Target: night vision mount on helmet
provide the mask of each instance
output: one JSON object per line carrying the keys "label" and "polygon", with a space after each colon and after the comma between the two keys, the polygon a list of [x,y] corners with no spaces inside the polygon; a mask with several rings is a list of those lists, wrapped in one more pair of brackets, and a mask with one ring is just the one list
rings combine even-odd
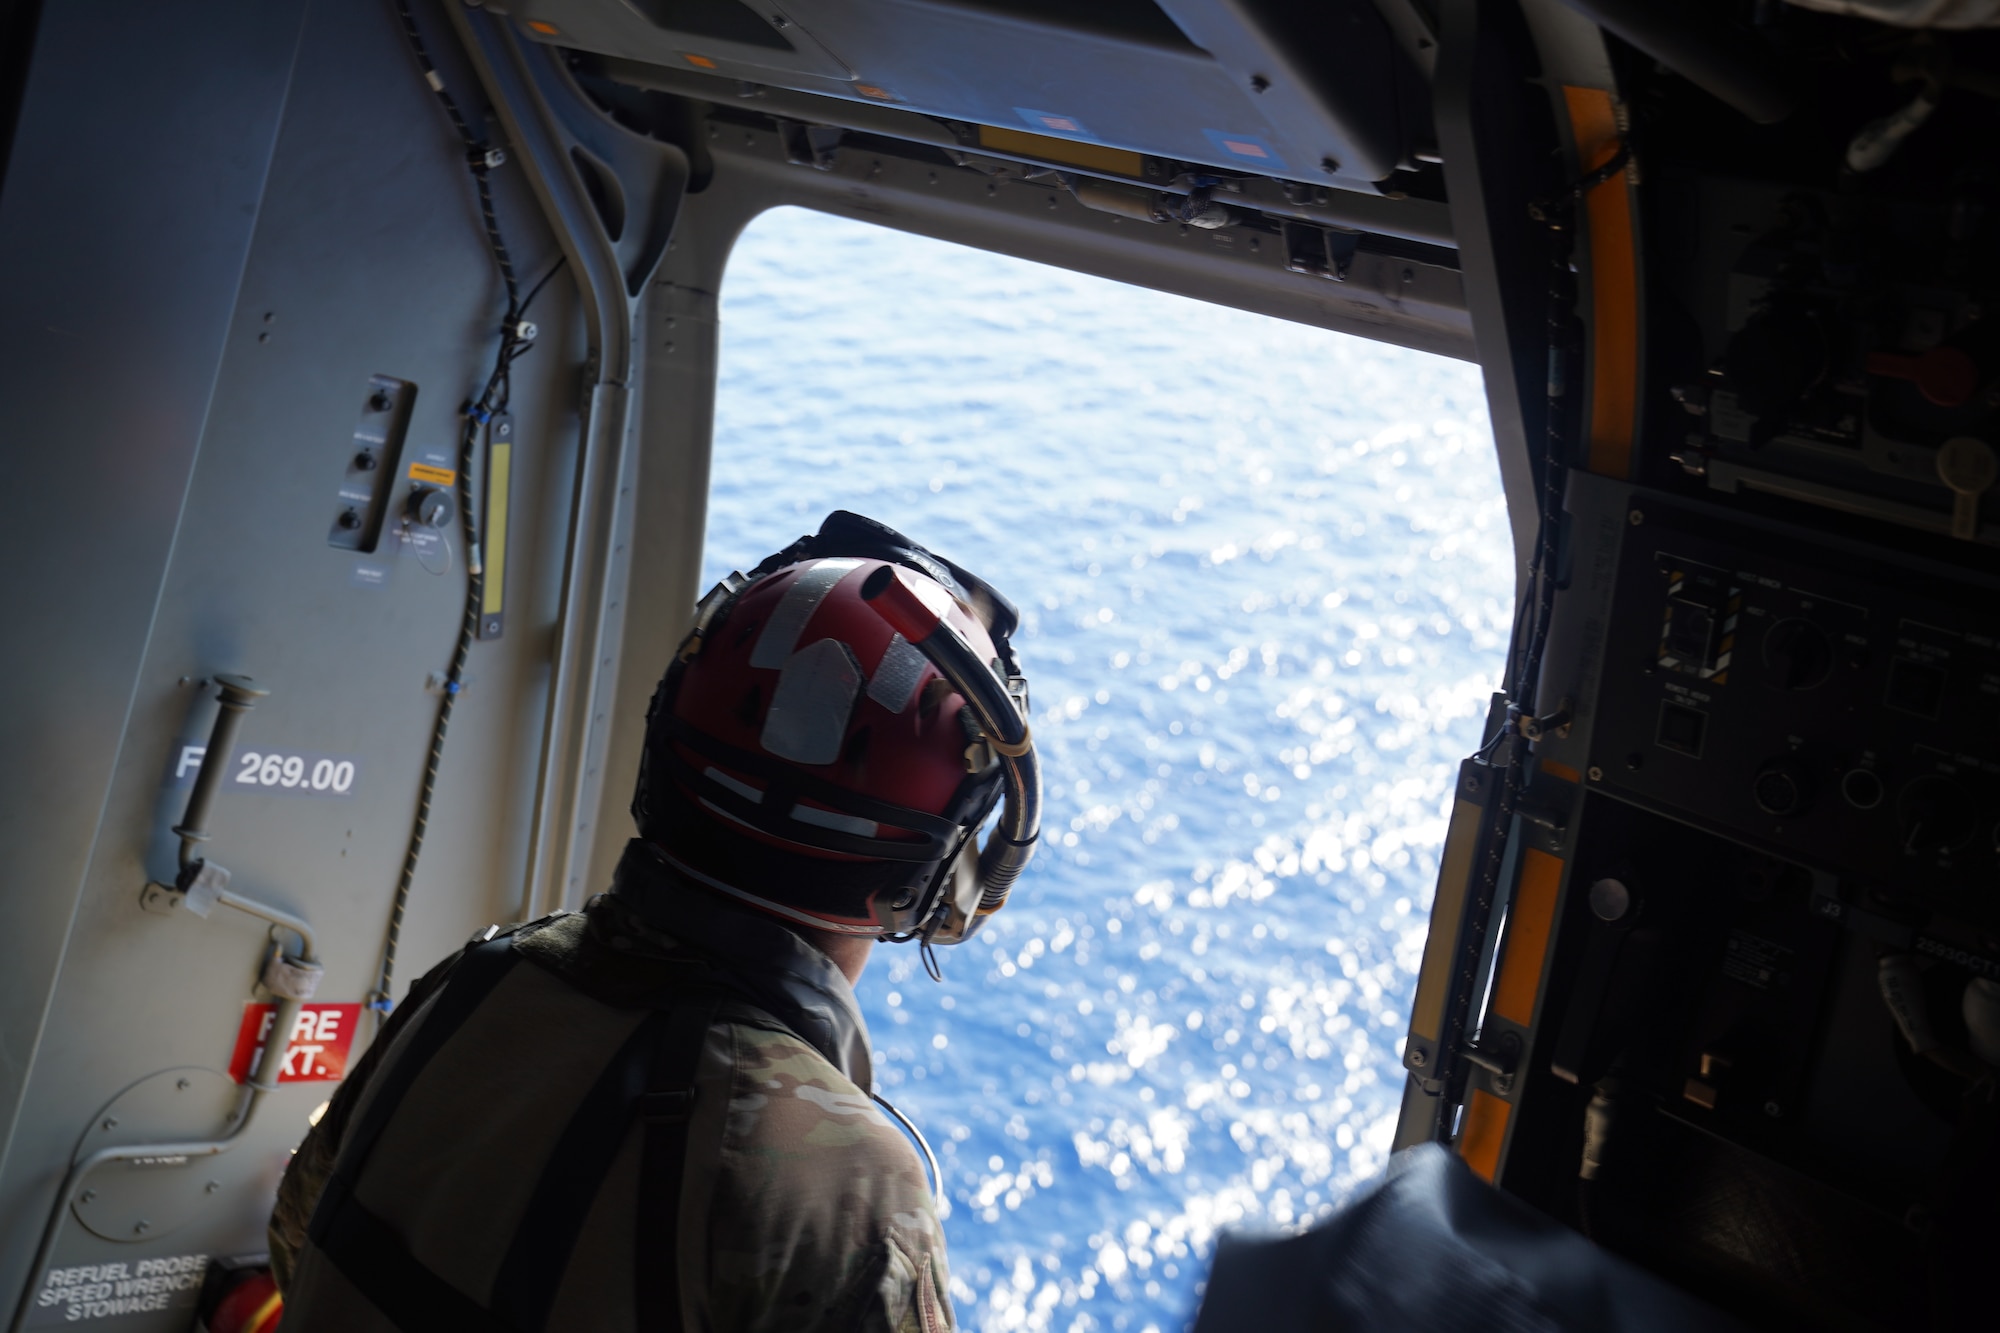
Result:
{"label": "night vision mount on helmet", "polygon": [[[1000,907],[1032,855],[1040,826],[1040,776],[1028,723],[1028,691],[1010,643],[1019,612],[989,584],[872,519],[837,510],[819,528],[745,574],[732,574],[708,593],[653,699],[633,811],[641,834],[683,875],[794,924],[834,933],[951,945],[968,938]],[[998,803],[1001,817],[981,848],[975,836]]]}

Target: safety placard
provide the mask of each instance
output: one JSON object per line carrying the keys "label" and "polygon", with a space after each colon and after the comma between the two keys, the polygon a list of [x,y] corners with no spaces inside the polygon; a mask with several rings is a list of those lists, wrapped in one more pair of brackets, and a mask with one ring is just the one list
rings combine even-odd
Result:
{"label": "safety placard", "polygon": [[[24,1325],[33,1328],[114,1319],[118,1328],[132,1322],[118,1317],[193,1308],[209,1262],[205,1254],[197,1253],[58,1267],[47,1270]],[[146,1321],[145,1328],[175,1327],[158,1321]],[[185,1327],[189,1316],[182,1315],[177,1326]]]}
{"label": "safety placard", "polygon": [[[340,1080],[344,1075],[355,1029],[359,1023],[361,1007],[357,1002],[303,1005],[293,1028],[278,1081],[284,1083]],[[275,1004],[247,1003],[227,1072],[239,1084],[247,1081],[268,1037],[275,1013]]]}
{"label": "safety placard", "polygon": [[413,462],[408,469],[408,475],[414,481],[449,487],[456,482],[456,469],[418,462]]}

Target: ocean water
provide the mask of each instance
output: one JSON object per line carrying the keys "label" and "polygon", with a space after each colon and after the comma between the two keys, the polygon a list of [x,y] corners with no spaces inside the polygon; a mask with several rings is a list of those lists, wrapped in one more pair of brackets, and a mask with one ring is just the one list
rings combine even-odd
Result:
{"label": "ocean water", "polygon": [[1509,633],[1510,546],[1483,396],[1472,366],[789,208],[754,222],[727,271],[707,563],[709,581],[751,564],[843,506],[880,518],[986,577],[1018,603],[1047,792],[1044,844],[1008,907],[968,945],[939,952],[945,982],[930,982],[911,947],[879,949],[859,989],[878,1055],[878,1088],[924,1128],[943,1164],[954,1301],[963,1327],[979,1330],[1179,1330],[1191,1322],[1218,1229],[1294,1230],[1323,1215],[1384,1165],[1402,1086],[1399,1055],[1456,762],[1473,748]]}

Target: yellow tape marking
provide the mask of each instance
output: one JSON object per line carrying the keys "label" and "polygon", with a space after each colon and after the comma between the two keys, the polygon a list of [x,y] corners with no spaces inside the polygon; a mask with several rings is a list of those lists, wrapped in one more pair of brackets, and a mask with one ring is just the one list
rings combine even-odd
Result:
{"label": "yellow tape marking", "polygon": [[978,132],[980,145],[1003,153],[1100,171],[1137,179],[1143,173],[1142,155],[1135,152],[997,127],[980,126]]}
{"label": "yellow tape marking", "polygon": [[409,477],[413,480],[444,486],[455,485],[457,474],[454,469],[438,467],[420,463],[412,463],[408,471]]}
{"label": "yellow tape marking", "polygon": [[486,528],[484,553],[485,569],[482,597],[482,614],[497,615],[503,608],[511,455],[511,444],[492,443],[488,451]]}

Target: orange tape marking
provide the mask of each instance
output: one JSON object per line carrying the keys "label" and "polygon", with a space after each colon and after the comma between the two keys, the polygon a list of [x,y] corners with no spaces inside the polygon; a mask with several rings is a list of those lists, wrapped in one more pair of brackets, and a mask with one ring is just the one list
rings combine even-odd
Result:
{"label": "orange tape marking", "polygon": [[[1591,396],[1587,466],[1592,473],[1621,478],[1630,476],[1637,415],[1639,351],[1638,280],[1635,237],[1630,192],[1623,173],[1596,186],[1584,200],[1589,240],[1589,281],[1591,300]],[[1614,156],[1620,137],[1609,92],[1565,86],[1564,91],[1582,174],[1595,170]]]}
{"label": "orange tape marking", "polygon": [[1530,849],[1523,852],[1521,869],[1507,921],[1503,957],[1491,1005],[1493,1014],[1524,1027],[1531,1023],[1554,918],[1557,896],[1564,867],[1563,860],[1540,850]]}
{"label": "orange tape marking", "polygon": [[1509,1103],[1480,1089],[1474,1089],[1465,1115],[1458,1146],[1460,1156],[1475,1173],[1490,1183],[1494,1181],[1511,1112]]}

